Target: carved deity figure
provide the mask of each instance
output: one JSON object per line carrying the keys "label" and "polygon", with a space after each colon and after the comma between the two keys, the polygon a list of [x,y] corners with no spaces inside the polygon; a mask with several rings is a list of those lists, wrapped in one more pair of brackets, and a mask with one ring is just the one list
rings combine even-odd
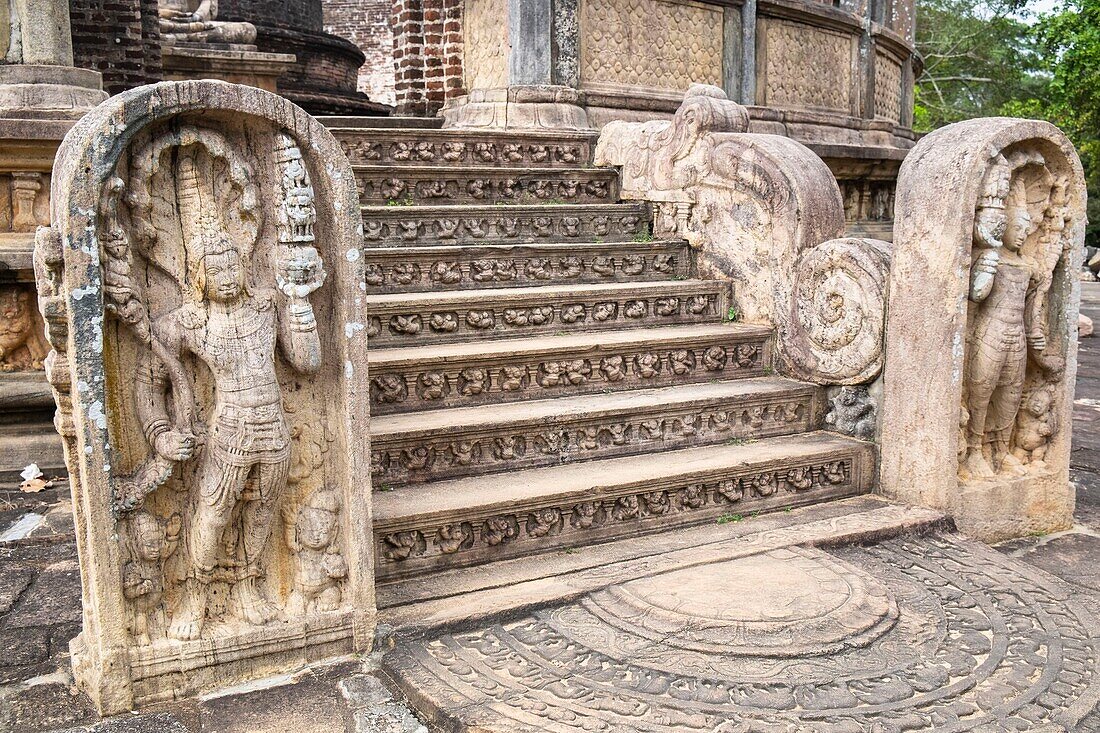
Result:
{"label": "carved deity figure", "polygon": [[141,644],[150,644],[153,636],[162,635],[165,631],[164,586],[163,562],[177,550],[182,521],[177,513],[171,516],[165,526],[147,511],[138,511],[127,518],[125,534],[128,541],[128,559],[123,568],[123,593],[131,603],[133,637]]}
{"label": "carved deity figure", "polygon": [[[1025,471],[1024,462],[1011,450],[1021,402],[1029,377],[1028,362],[1038,365],[1040,373],[1051,370],[1052,360],[1044,355],[1047,345],[1045,314],[1045,294],[1050,286],[1053,263],[1023,253],[1024,245],[1044,221],[1029,211],[1025,182],[1013,173],[1013,165],[1000,155],[987,175],[976,215],[969,297],[972,304],[967,348],[965,405],[966,423],[966,449],[960,464],[960,477],[967,481],[991,478],[998,472],[1021,475]],[[1050,190],[1050,207],[1057,207],[1056,190]],[[1055,260],[1061,252],[1060,242],[1056,242]]]}
{"label": "carved deity figure", "polygon": [[253,24],[246,22],[226,22],[217,20],[219,0],[159,0],[159,22],[162,38],[176,42],[254,45],[256,38],[256,29]]}
{"label": "carved deity figure", "polygon": [[342,595],[340,584],[348,575],[347,564],[336,544],[340,506],[339,496],[336,492],[323,490],[315,493],[306,504],[299,508],[295,517],[288,517],[286,522],[287,544],[295,552],[296,566],[295,586],[288,603],[288,610],[295,614],[329,611],[339,608]]}
{"label": "carved deity figure", "polygon": [[[258,580],[263,574],[260,564],[271,533],[276,504],[287,482],[291,444],[276,368],[276,347],[290,366],[301,374],[315,374],[321,366],[321,350],[313,309],[307,297],[325,281],[320,259],[313,247],[281,248],[278,280],[282,293],[252,286],[248,256],[230,239],[209,188],[200,184],[195,145],[179,150],[176,179],[176,192],[186,255],[187,302],[158,319],[153,326],[154,337],[174,359],[190,354],[206,365],[213,379],[214,404],[198,459],[200,463],[191,495],[192,511],[186,535],[189,570],[178,607],[173,611],[169,635],[181,641],[200,637],[205,617],[208,585],[218,576],[233,581],[241,620],[255,626],[275,619],[276,609],[261,591]],[[165,398],[172,382],[165,361],[150,353],[138,380],[137,413],[146,436],[157,455],[172,462],[188,461],[199,444],[189,426],[174,422]],[[238,536],[234,557],[223,558],[223,533]]]}

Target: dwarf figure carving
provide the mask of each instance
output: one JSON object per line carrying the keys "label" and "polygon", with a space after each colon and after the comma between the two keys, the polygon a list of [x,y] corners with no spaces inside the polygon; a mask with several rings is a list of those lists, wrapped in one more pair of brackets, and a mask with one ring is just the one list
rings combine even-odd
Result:
{"label": "dwarf figure carving", "polygon": [[41,369],[49,349],[43,334],[43,326],[35,311],[33,289],[20,285],[0,288],[0,371],[11,371]]}
{"label": "dwarf figure carving", "polygon": [[[986,177],[975,220],[973,262],[970,279],[971,314],[966,363],[966,387],[963,409],[969,418],[966,424],[966,450],[960,465],[960,479],[979,480],[993,477],[996,473],[1023,474],[1025,465],[1012,450],[1013,434],[1028,373],[1029,359],[1045,370],[1051,362],[1044,354],[1047,344],[1043,294],[1049,289],[1053,266],[1023,254],[1024,244],[1042,223],[1029,213],[1025,181],[1013,175],[1013,166],[1002,156],[998,156]],[[1041,159],[1026,163],[1042,163]]]}
{"label": "dwarf figure carving", "polygon": [[[325,274],[316,250],[309,246],[279,247],[277,283],[281,292],[252,286],[248,249],[235,245],[227,232],[218,203],[199,173],[198,146],[180,147],[176,167],[176,193],[186,259],[185,303],[153,323],[153,337],[162,353],[176,360],[190,354],[206,365],[213,379],[214,405],[208,424],[197,428],[204,436],[195,483],[190,489],[192,508],[186,535],[188,572],[178,605],[173,611],[168,635],[179,640],[199,639],[205,621],[208,586],[216,577],[232,583],[239,619],[256,626],[272,621],[278,612],[260,589],[261,560],[269,540],[276,503],[287,482],[291,443],[276,368],[276,346],[289,366],[301,374],[315,374],[321,366],[321,350],[313,309],[307,297],[324,282]],[[166,392],[175,388],[164,360],[151,350],[137,379],[136,410],[146,437],[158,456],[177,463],[192,459],[198,444],[192,427],[174,419],[167,406]],[[239,537],[234,557],[224,558],[222,534]]]}
{"label": "dwarf figure carving", "polygon": [[1048,444],[1057,427],[1057,423],[1053,408],[1054,402],[1051,386],[1045,385],[1031,391],[1024,399],[1017,419],[1013,455],[1022,462],[1040,466],[1044,464]]}
{"label": "dwarf figure carving", "polygon": [[181,527],[181,517],[174,513],[165,526],[147,511],[138,511],[127,518],[125,534],[127,540],[129,557],[123,568],[123,594],[131,603],[130,607],[132,614],[131,627],[134,638],[141,644],[150,644],[153,636],[163,635],[165,631],[163,564],[177,549]]}
{"label": "dwarf figure carving", "polygon": [[331,611],[339,607],[342,595],[340,583],[348,574],[347,565],[336,544],[340,506],[340,499],[336,492],[323,490],[315,493],[306,504],[298,508],[296,518],[286,522],[288,545],[295,554],[296,562],[295,586],[288,603],[288,611],[295,614]]}

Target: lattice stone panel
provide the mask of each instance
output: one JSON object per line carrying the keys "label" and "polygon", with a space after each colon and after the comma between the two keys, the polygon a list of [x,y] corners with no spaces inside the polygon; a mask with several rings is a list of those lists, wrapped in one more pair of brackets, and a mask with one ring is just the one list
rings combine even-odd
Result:
{"label": "lattice stone panel", "polygon": [[699,3],[664,0],[581,0],[581,84],[607,84],[625,86],[641,86],[682,91],[695,82],[722,85],[723,12],[721,7]]}
{"label": "lattice stone panel", "polygon": [[766,22],[766,46],[764,104],[775,107],[820,108],[841,112],[849,112],[852,83],[852,62],[853,44],[850,36],[815,28],[799,23],[770,18]]}
{"label": "lattice stone panel", "polygon": [[877,118],[900,122],[901,118],[901,89],[902,67],[896,60],[886,54],[878,53],[875,60],[875,92],[874,96],[875,114]]}
{"label": "lattice stone panel", "polygon": [[466,0],[464,10],[465,50],[464,63],[467,89],[484,89],[505,87],[508,83],[507,53],[508,43],[508,13],[507,0]]}

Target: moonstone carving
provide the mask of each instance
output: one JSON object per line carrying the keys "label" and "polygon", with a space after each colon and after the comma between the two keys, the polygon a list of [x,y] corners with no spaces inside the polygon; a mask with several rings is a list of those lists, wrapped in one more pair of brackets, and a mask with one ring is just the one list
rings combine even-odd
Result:
{"label": "moonstone carving", "polygon": [[73,645],[76,678],[103,711],[113,712],[369,647],[373,580],[367,499],[359,493],[369,473],[366,430],[365,369],[365,317],[359,305],[361,229],[343,213],[359,210],[353,175],[336,142],[318,123],[292,104],[262,90],[216,82],[181,82],[139,88],[113,98],[85,118],[66,138],[55,165],[55,226],[39,232],[35,257],[40,299],[52,347],[46,373],[55,390],[74,494],[85,602],[84,629]]}
{"label": "moonstone carving", "polygon": [[962,529],[987,540],[1066,528],[1072,523],[1073,490],[1068,481],[1071,412],[1075,374],[1079,285],[1076,277],[1084,233],[1084,183],[1078,156],[1063,134],[1048,123],[991,118],[952,125],[925,137],[902,166],[897,207],[894,260],[891,273],[882,426],[882,487],[888,496],[948,510]]}

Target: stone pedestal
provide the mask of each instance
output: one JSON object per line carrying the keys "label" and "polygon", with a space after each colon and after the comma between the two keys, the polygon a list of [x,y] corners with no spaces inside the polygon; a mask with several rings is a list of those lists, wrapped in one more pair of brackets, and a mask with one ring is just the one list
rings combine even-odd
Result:
{"label": "stone pedestal", "polygon": [[583,105],[583,94],[572,88],[560,86],[544,85],[540,86],[515,86],[473,91],[467,96],[444,108],[445,127],[466,128],[585,130],[590,130]]}
{"label": "stone pedestal", "polygon": [[[572,17],[569,11],[552,7],[550,0],[474,0],[465,6],[465,37],[471,47],[465,58],[465,77],[470,94],[454,99],[443,111],[446,127],[470,128],[590,130],[583,94],[577,89],[579,80],[576,71],[576,33],[568,34],[555,14]],[[502,14],[508,22],[502,23]]]}
{"label": "stone pedestal", "polygon": [[165,80],[180,81],[194,79],[214,79],[257,87],[267,91],[276,92],[278,77],[295,65],[296,57],[292,54],[258,52],[254,46],[206,46],[198,44],[165,44],[162,48],[162,61]]}
{"label": "stone pedestal", "polygon": [[0,11],[0,52],[7,63],[0,65],[0,117],[32,119],[77,119],[105,98],[99,72],[73,68],[73,53],[67,3],[62,0],[13,0]]}
{"label": "stone pedestal", "polygon": [[61,65],[15,64],[0,66],[0,118],[40,119],[76,119],[107,97],[101,86],[101,77],[98,72]]}

